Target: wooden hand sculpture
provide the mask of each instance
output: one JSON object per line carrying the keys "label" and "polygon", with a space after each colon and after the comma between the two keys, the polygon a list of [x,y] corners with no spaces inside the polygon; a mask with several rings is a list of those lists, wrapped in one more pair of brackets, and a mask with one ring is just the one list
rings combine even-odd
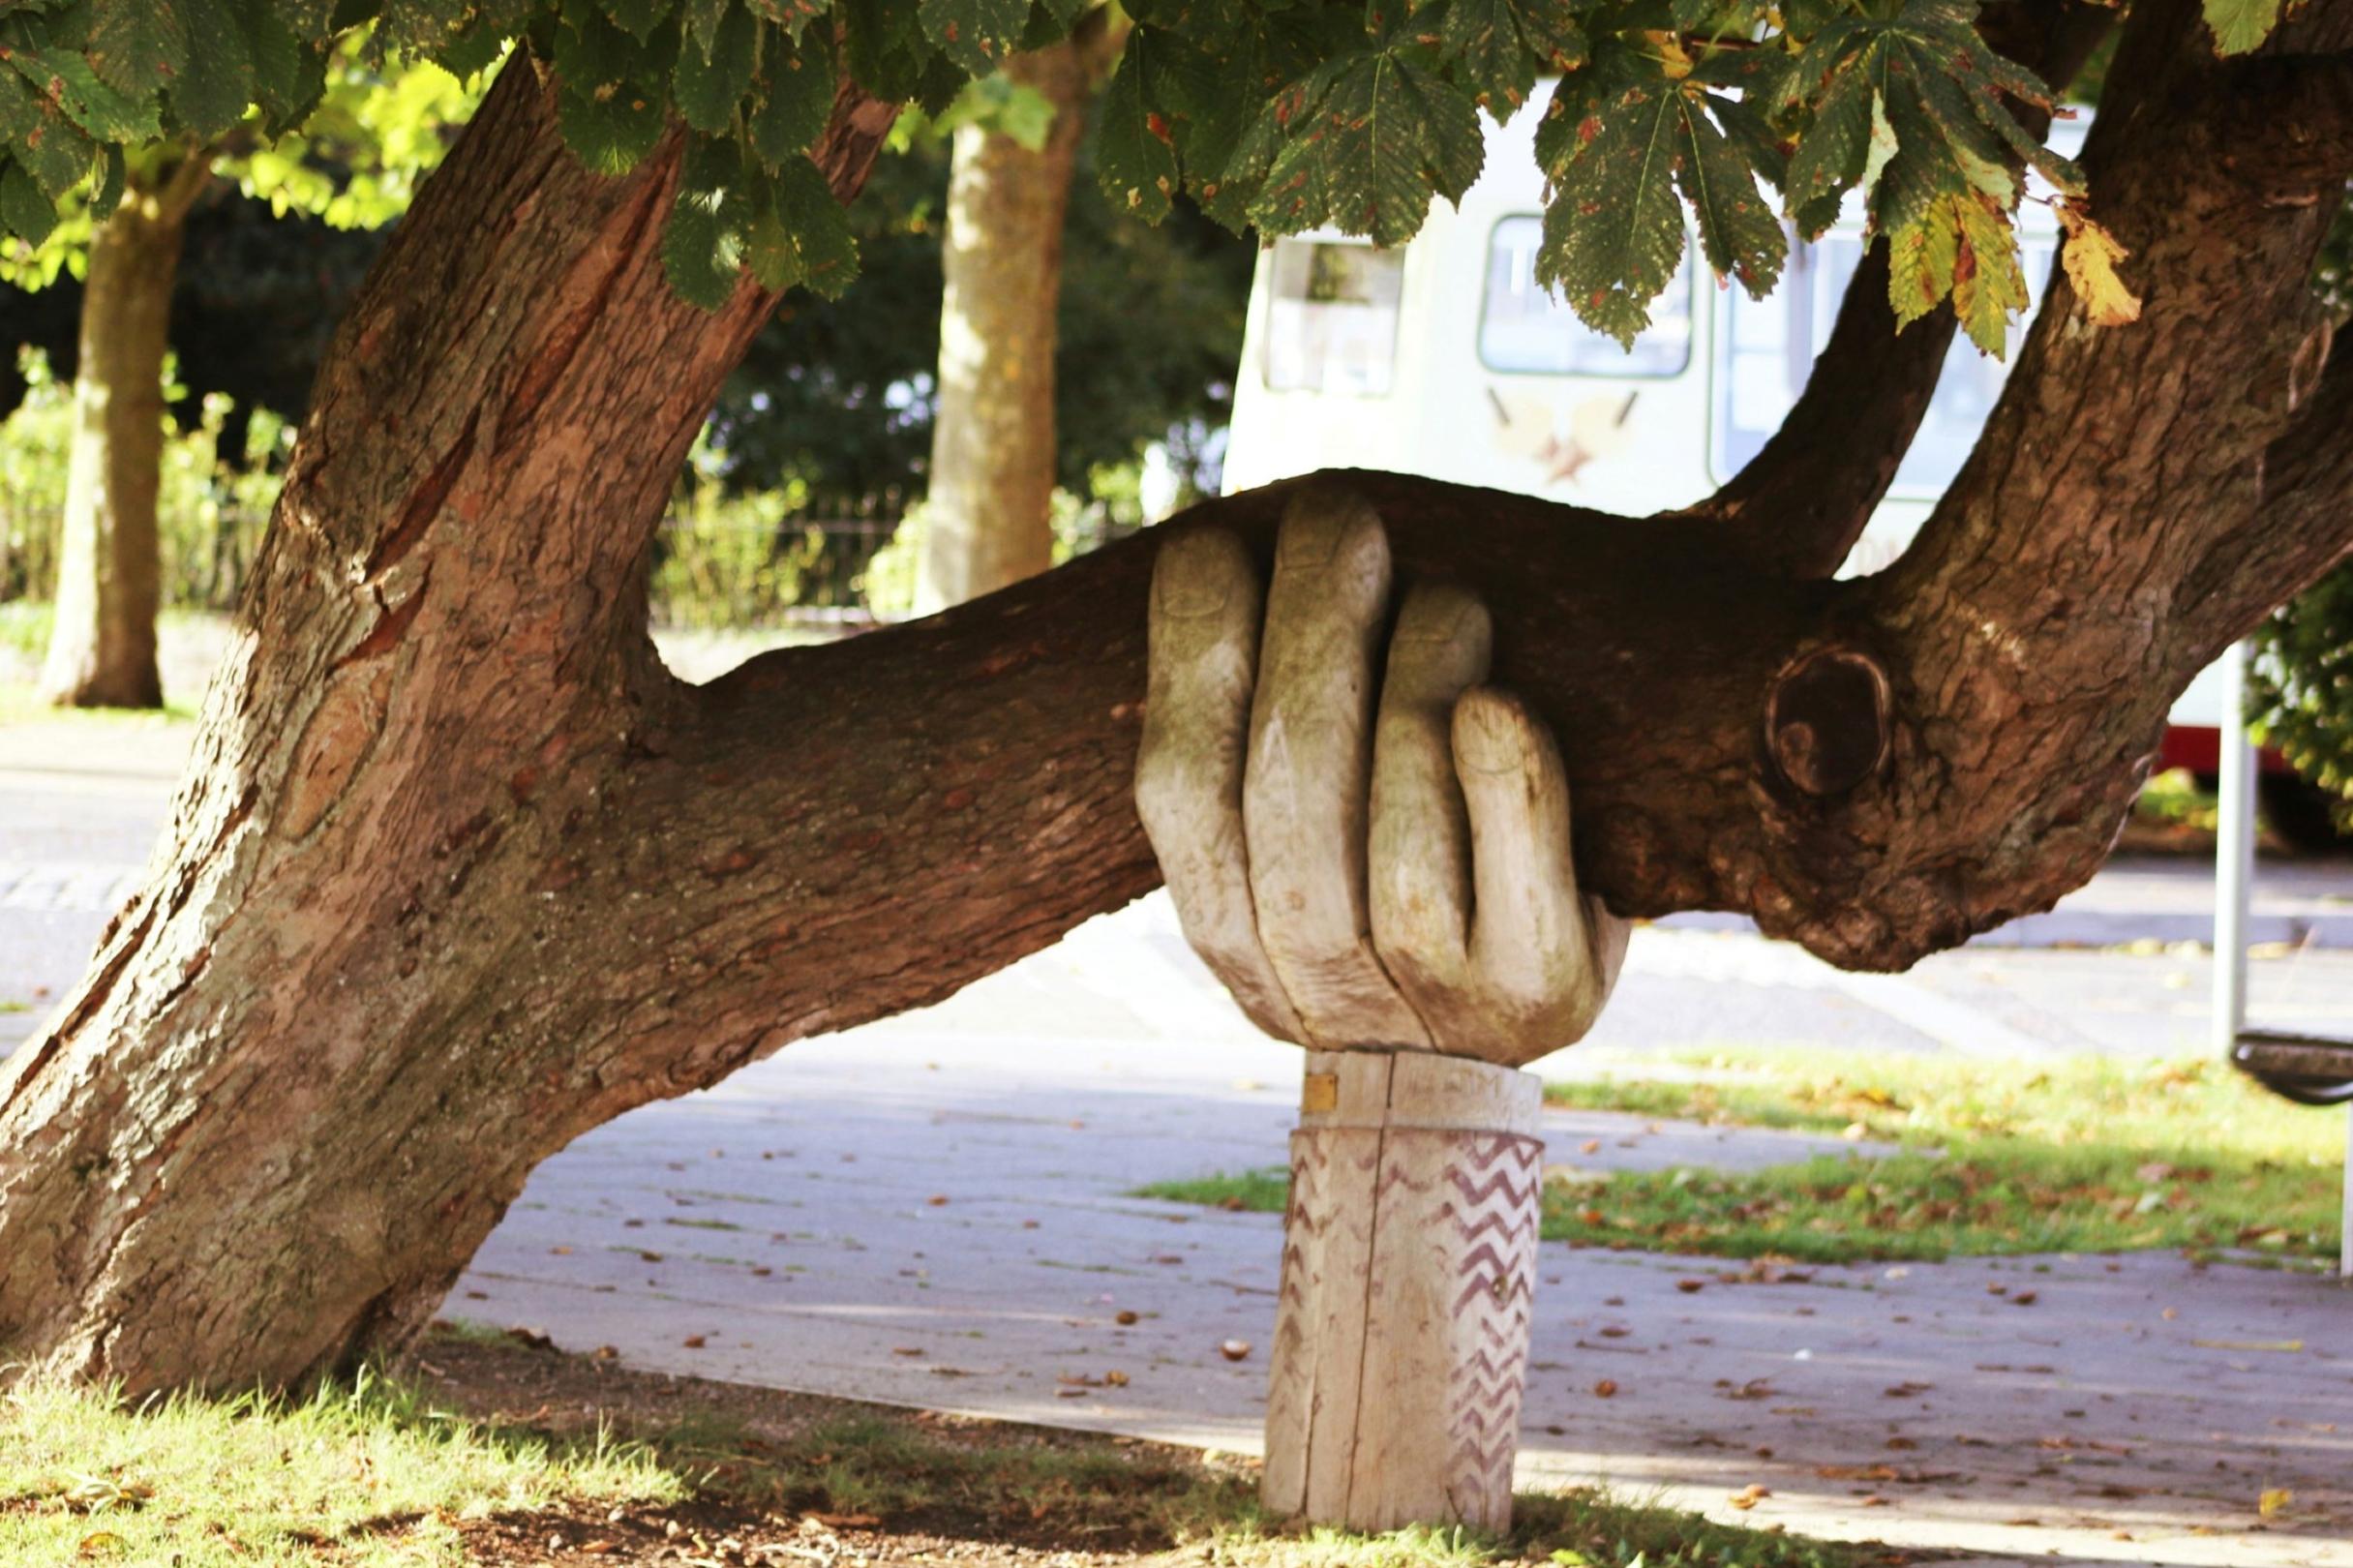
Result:
{"label": "wooden hand sculpture", "polygon": [[1576,888],[1566,778],[1552,738],[1518,700],[1486,685],[1493,632],[1484,606],[1461,588],[1420,584],[1408,590],[1387,642],[1392,564],[1380,519],[1346,491],[1314,488],[1290,504],[1267,590],[1240,539],[1214,528],[1174,534],[1158,557],[1150,616],[1149,701],[1135,781],[1138,809],[1189,940],[1262,1029],[1310,1048],[1300,1126],[1291,1138],[1291,1188],[1270,1381],[1262,1493],[1268,1511],[1366,1530],[1423,1521],[1506,1526],[1530,1325],[1541,1182],[1540,1084],[1516,1067],[1582,1038],[1606,1002],[1625,952],[1627,926]]}
{"label": "wooden hand sculpture", "polygon": [[1157,559],[1150,622],[1149,698],[1136,776],[1137,807],[1189,940],[1261,1029],[1312,1048],[1423,1048],[1514,1067],[1583,1038],[1606,1002],[1623,958],[1627,926],[1575,886],[1567,782],[1552,738],[1517,699],[1486,685],[1493,633],[1484,606],[1459,587],[1416,584],[1406,594],[1380,671],[1393,571],[1384,528],[1368,506],[1345,491],[1312,490],[1293,502],[1281,528],[1272,585],[1261,594],[1256,568],[1238,537],[1208,528],[1171,537]]}

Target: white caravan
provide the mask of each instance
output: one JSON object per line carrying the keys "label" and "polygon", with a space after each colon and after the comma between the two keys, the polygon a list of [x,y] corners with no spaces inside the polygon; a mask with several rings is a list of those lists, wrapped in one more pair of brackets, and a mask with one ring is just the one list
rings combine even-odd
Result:
{"label": "white caravan", "polygon": [[[1457,207],[1435,201],[1424,229],[1403,250],[1378,251],[1364,240],[1327,231],[1276,239],[1258,257],[1223,474],[1229,492],[1329,467],[1380,468],[1536,495],[1634,517],[1699,502],[1737,471],[1778,427],[1802,388],[1864,249],[1860,205],[1851,196],[1841,222],[1814,245],[1795,245],[1777,290],[1762,303],[1712,282],[1694,244],[1630,351],[1584,325],[1534,280],[1545,195],[1532,141],[1549,87],[1501,128],[1488,123],[1484,170]],[[1844,569],[1850,575],[1881,570],[1908,544],[1973,446],[2002,386],[2006,367],[1956,335],[1931,405],[1893,482]],[[2175,706],[2161,762],[2211,776],[2217,765],[2220,672],[2206,671]],[[2047,206],[2030,199],[2019,208],[2027,281],[2038,305],[2058,249],[2059,231]],[[2081,146],[2086,121],[2059,122],[2052,144],[2069,156]],[[2266,752],[2266,774],[2285,765]]]}

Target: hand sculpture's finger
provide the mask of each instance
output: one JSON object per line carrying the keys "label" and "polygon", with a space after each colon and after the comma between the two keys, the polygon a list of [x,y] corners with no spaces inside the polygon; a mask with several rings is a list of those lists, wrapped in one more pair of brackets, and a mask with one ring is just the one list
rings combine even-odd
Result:
{"label": "hand sculpture's finger", "polygon": [[1472,906],[1470,829],[1454,759],[1453,715],[1461,695],[1488,678],[1493,630],[1485,608],[1469,591],[1452,586],[1419,586],[1407,592],[1393,634],[1378,711],[1370,809],[1369,892],[1371,932],[1381,963],[1428,1028],[1439,1050],[1461,1049],[1460,1041],[1480,1035],[1468,952]]}
{"label": "hand sculpture's finger", "polygon": [[1471,936],[1471,965],[1494,1040],[1473,1053],[1512,1066],[1578,1040],[1588,1031],[1609,995],[1623,958],[1628,927],[1599,903],[1578,893],[1571,852],[1569,793],[1563,766],[1549,734],[1518,700],[1489,687],[1467,692],[1454,710],[1454,749],[1471,828],[1475,909]]}
{"label": "hand sculpture's finger", "polygon": [[1312,1041],[1332,1046],[1430,1044],[1428,1033],[1380,965],[1370,941],[1366,880],[1374,645],[1384,618],[1392,573],[1386,540],[1378,517],[1360,498],[1312,489],[1294,501],[1282,524],[1252,714],[1243,805],[1251,882],[1261,942]]}
{"label": "hand sculpture's finger", "polygon": [[1135,788],[1137,808],[1188,940],[1258,1027],[1278,1038],[1305,1044],[1308,1038],[1259,941],[1249,879],[1242,810],[1243,771],[1259,636],[1261,594],[1256,569],[1239,539],[1222,529],[1203,528],[1172,535],[1161,548],[1155,565],[1149,623],[1148,702],[1140,744]]}

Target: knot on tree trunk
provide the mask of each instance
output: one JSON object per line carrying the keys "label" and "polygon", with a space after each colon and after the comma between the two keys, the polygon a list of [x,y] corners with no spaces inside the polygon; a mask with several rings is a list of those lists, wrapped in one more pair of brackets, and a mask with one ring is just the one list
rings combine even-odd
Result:
{"label": "knot on tree trunk", "polygon": [[1765,706],[1765,753],[1780,782],[1807,797],[1823,799],[1845,795],[1881,770],[1890,750],[1889,681],[1883,665],[1873,656],[1853,648],[1827,647],[1801,654],[1774,678]]}

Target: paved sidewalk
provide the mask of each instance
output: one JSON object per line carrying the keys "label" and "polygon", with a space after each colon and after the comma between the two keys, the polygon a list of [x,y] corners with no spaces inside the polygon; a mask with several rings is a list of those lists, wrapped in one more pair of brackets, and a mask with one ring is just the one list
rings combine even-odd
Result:
{"label": "paved sidewalk", "polygon": [[[569,1350],[614,1346],[627,1365],[1246,1450],[1256,1445],[1280,1248],[1278,1218],[1193,1209],[1126,1195],[1149,1180],[1280,1163],[1293,1114],[1298,1054],[1251,1034],[1174,938],[1164,908],[1150,902],[926,1011],[790,1049],[709,1093],[645,1108],[585,1137],[543,1167],[448,1301],[448,1315],[541,1329]],[[1545,1246],[1522,1479],[1530,1485],[1597,1479],[1748,1523],[1981,1552],[2189,1564],[2353,1564],[2353,1294],[2312,1278],[2161,1257],[2014,1259],[1755,1273],[1735,1265]],[[1768,1162],[1849,1146],[1829,1140],[1550,1112],[1552,1157],[1599,1166]],[[1728,1498],[1754,1483],[1773,1493],[1743,1514]],[[2262,1521],[2262,1493],[2292,1491],[2288,1511]]]}

